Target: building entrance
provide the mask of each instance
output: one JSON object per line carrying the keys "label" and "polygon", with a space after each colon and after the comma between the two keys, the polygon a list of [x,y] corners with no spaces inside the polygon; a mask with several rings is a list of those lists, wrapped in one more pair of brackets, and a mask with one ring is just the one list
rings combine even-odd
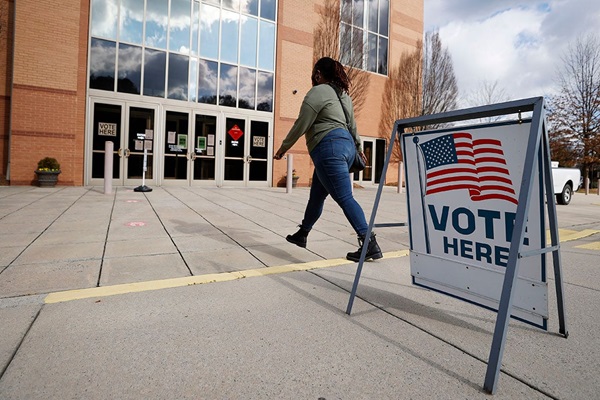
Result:
{"label": "building entrance", "polygon": [[113,185],[140,185],[142,179],[144,150],[147,158],[146,185],[202,186],[252,186],[267,187],[271,185],[272,120],[255,115],[236,114],[189,109],[162,105],[134,104],[124,101],[98,100],[90,99],[91,117],[88,126],[88,142],[86,183],[92,185],[103,185],[104,178],[105,142],[113,141]]}

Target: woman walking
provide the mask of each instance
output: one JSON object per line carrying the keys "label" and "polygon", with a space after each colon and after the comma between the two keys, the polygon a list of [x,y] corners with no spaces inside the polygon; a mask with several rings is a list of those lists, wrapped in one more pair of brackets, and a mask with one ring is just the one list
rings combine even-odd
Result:
{"label": "woman walking", "polygon": [[[359,261],[368,226],[363,210],[353,196],[349,170],[358,151],[364,160],[360,139],[357,132],[352,101],[348,94],[350,82],[342,64],[328,56],[318,60],[313,69],[311,78],[313,86],[304,99],[296,121],[274,156],[277,161],[292,147],[301,136],[305,135],[307,147],[315,167],[309,198],[302,221],[297,232],[287,236],[286,240],[301,247],[306,247],[308,234],[322,213],[325,199],[330,195],[342,209],[358,237],[359,247],[357,251],[348,253],[346,259],[354,261]],[[375,233],[369,239],[365,260],[383,258],[382,252],[376,241]]]}

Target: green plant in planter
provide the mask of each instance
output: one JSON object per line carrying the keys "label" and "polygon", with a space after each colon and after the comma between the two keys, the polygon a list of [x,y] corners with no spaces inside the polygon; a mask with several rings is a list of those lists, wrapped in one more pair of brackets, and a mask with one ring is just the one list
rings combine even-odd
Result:
{"label": "green plant in planter", "polygon": [[36,168],[35,172],[38,179],[38,183],[40,187],[53,187],[56,185],[60,172],[60,165],[56,159],[51,157],[45,157],[38,162],[37,170]]}
{"label": "green plant in planter", "polygon": [[38,164],[37,171],[56,172],[60,172],[60,165],[56,159],[51,157],[46,157],[42,159],[38,162]]}

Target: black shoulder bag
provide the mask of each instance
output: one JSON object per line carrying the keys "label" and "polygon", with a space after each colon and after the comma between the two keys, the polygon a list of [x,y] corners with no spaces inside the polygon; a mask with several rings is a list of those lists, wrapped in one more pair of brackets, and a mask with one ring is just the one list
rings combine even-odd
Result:
{"label": "black shoulder bag", "polygon": [[[350,173],[353,173],[361,171],[365,169],[366,164],[357,149],[355,152],[355,157],[353,162],[349,170]],[[348,132],[351,132],[351,128],[349,124],[349,120],[347,112],[341,100],[341,96],[336,89],[332,87],[337,96],[345,116]]]}

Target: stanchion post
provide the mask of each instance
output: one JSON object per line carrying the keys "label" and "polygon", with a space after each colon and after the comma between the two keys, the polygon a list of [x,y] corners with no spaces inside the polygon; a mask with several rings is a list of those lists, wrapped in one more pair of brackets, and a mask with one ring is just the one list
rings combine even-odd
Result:
{"label": "stanchion post", "polygon": [[288,153],[287,158],[287,167],[286,188],[286,193],[290,193],[292,192],[293,174],[293,155]]}
{"label": "stanchion post", "polygon": [[403,193],[404,173],[403,163],[401,160],[398,165],[398,184],[397,193]]}
{"label": "stanchion post", "polygon": [[104,194],[111,194],[112,190],[113,167],[114,147],[114,143],[111,141],[106,141],[105,144],[104,172]]}
{"label": "stanchion post", "polygon": [[589,195],[590,180],[587,176],[584,180],[585,194],[585,195]]}

